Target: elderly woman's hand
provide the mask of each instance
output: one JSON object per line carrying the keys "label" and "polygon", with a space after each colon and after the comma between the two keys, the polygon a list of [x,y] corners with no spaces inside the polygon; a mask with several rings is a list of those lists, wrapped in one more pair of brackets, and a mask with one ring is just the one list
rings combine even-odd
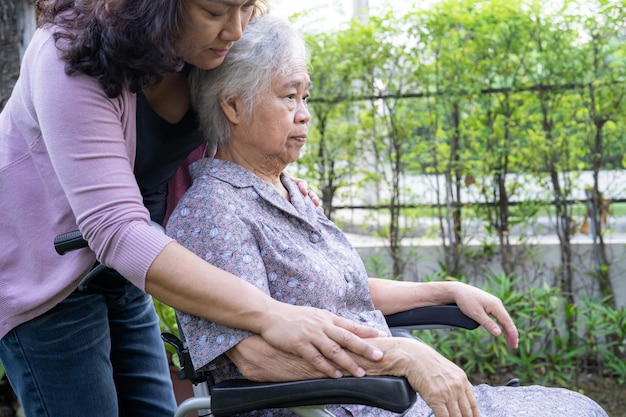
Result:
{"label": "elderly woman's hand", "polygon": [[479,417],[478,405],[471,385],[464,371],[456,365],[425,344],[417,341],[413,349],[419,351],[412,357],[412,363],[407,368],[406,378],[412,386],[420,395],[432,410],[435,417]]}
{"label": "elderly woman's hand", "polygon": [[499,298],[480,289],[472,286],[460,283],[455,283],[459,285],[455,290],[455,302],[464,313],[476,321],[493,335],[498,337],[503,331],[507,342],[513,349],[518,347],[519,333],[508,312]]}
{"label": "elderly woman's hand", "polygon": [[424,400],[432,410],[436,417],[479,417],[479,412],[473,389],[464,371],[455,364],[424,343],[416,339],[401,337],[378,338],[371,341],[385,352],[383,360],[378,362],[360,361],[368,375],[393,375],[407,378],[412,387]]}

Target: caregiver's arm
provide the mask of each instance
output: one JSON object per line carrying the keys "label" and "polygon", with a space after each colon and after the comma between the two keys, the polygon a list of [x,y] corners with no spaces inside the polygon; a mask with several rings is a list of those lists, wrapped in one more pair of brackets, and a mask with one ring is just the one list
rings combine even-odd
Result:
{"label": "caregiver's arm", "polygon": [[359,371],[357,363],[342,347],[373,360],[381,359],[382,353],[359,337],[376,337],[380,335],[377,330],[362,326],[319,309],[289,305],[275,300],[243,280],[210,264],[175,242],[168,243],[150,266],[146,279],[146,291],[165,303],[177,309],[233,327],[245,329],[261,335],[270,344],[280,350],[298,355],[328,376],[335,377],[342,375],[334,364],[354,375]]}

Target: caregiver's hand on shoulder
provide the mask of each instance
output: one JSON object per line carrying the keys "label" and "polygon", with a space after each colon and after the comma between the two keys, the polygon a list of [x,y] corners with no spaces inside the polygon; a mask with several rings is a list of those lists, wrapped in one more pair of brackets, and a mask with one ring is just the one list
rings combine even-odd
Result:
{"label": "caregiver's hand on shoulder", "polygon": [[304,180],[300,179],[290,176],[291,180],[298,185],[299,190],[304,196],[308,196],[317,207],[321,210],[323,210],[321,201],[317,194],[309,189],[308,183]]}
{"label": "caregiver's hand on shoulder", "polygon": [[464,313],[476,321],[494,336],[498,336],[503,332],[508,344],[514,348],[518,348],[519,333],[509,314],[503,304],[501,299],[487,292],[473,286],[457,282],[457,287],[455,290],[455,302]]}
{"label": "caregiver's hand on shoulder", "polygon": [[360,325],[352,321],[337,316],[327,311],[310,307],[295,306],[277,302],[277,306],[269,311],[261,331],[261,335],[267,343],[277,349],[300,356],[317,369],[330,377],[337,378],[343,375],[342,369],[354,376],[364,376],[363,370],[347,351],[372,361],[379,361],[383,355],[382,351],[376,348],[362,339],[386,336],[386,334],[376,329]]}

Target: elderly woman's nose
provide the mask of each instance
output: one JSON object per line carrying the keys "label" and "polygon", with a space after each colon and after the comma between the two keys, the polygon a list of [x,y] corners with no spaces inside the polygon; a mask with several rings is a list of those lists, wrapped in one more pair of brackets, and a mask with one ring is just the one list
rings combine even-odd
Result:
{"label": "elderly woman's nose", "polygon": [[309,112],[307,107],[303,102],[299,107],[297,113],[296,111],[295,120],[298,123],[306,123],[310,122],[311,116],[310,112]]}

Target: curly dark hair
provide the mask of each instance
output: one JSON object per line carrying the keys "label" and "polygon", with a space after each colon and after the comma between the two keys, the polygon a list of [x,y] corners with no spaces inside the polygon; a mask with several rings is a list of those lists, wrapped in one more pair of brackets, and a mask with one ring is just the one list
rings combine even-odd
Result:
{"label": "curly dark hair", "polygon": [[[166,73],[180,71],[184,66],[184,61],[175,48],[175,41],[179,38],[185,19],[181,0],[37,0],[40,25],[52,24],[56,26],[55,40],[66,62],[66,71],[68,75],[80,72],[96,78],[109,98],[117,97],[126,86],[133,92],[137,92],[148,86],[158,83]],[[258,2],[255,13],[263,13],[267,7],[267,3],[263,0]]]}

